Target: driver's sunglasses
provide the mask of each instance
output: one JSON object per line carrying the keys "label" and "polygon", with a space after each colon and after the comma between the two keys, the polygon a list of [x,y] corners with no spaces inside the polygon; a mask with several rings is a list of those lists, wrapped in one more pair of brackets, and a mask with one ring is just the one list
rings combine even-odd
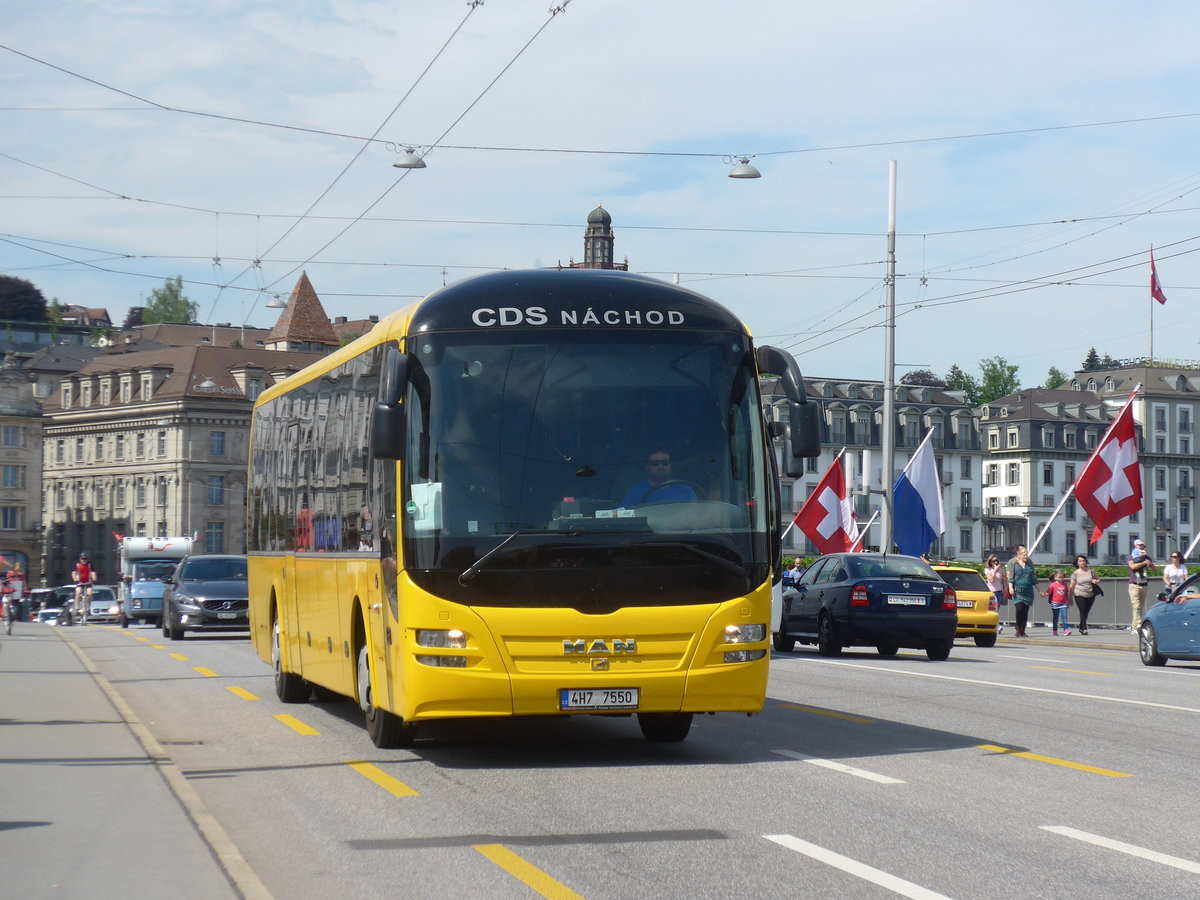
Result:
{"label": "driver's sunglasses", "polygon": [[671,465],[671,461],[668,457],[667,459],[647,459],[647,466],[658,467],[666,467]]}

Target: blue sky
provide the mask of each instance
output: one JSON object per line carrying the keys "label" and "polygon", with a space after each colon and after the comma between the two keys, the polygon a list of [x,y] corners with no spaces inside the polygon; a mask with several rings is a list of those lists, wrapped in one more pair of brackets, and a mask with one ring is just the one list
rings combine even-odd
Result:
{"label": "blue sky", "polygon": [[[635,271],[671,279],[720,300],[744,319],[760,339],[792,348],[809,376],[882,378],[888,163],[897,160],[897,363],[944,373],[955,362],[970,373],[993,354],[1018,365],[1024,386],[1041,384],[1050,365],[1070,372],[1092,346],[1116,358],[1146,355],[1200,360],[1196,305],[1200,240],[1200,59],[1194,48],[1200,13],[1195,3],[1014,2],[1000,8],[932,0],[901,5],[866,0],[834,9],[810,4],[572,0],[555,16],[545,0],[358,2],[30,2],[9,3],[0,66],[5,127],[0,138],[0,272],[26,278],[63,302],[106,307],[116,322],[164,279],[180,273],[203,321],[272,325],[271,293],[287,294],[305,269],[331,315],[384,314],[448,282],[488,269],[547,265],[581,256],[584,217],[600,201],[613,215],[617,254]],[[1153,244],[1168,299],[1150,315],[1148,251]],[[404,173],[389,164],[405,143],[429,153],[427,169]],[[725,176],[738,155],[751,155],[763,178],[737,181]]]}

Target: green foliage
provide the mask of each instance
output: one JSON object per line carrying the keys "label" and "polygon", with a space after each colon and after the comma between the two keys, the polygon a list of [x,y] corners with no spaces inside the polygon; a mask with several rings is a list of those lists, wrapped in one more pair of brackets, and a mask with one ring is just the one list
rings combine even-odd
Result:
{"label": "green foliage", "polygon": [[980,366],[982,377],[979,383],[980,403],[986,403],[992,400],[1009,395],[1019,390],[1020,384],[1017,374],[1019,367],[1008,363],[1002,356],[994,356],[980,361]]}
{"label": "green foliage", "polygon": [[1048,370],[1046,382],[1043,386],[1045,390],[1055,390],[1068,381],[1068,376],[1056,367],[1052,366]]}
{"label": "green foliage", "polygon": [[974,377],[962,371],[957,364],[953,364],[947,374],[944,383],[946,390],[964,391],[966,404],[973,407],[980,404],[980,385]]}
{"label": "green foliage", "polygon": [[43,322],[47,316],[47,303],[41,291],[28,280],[10,276],[0,276],[0,318],[20,321]]}
{"label": "green foliage", "polygon": [[899,380],[901,384],[912,386],[927,386],[931,387],[942,388],[946,386],[946,382],[942,379],[937,377],[933,372],[928,369],[918,369],[905,373]]}
{"label": "green foliage", "polygon": [[174,279],[168,278],[162,287],[154,289],[142,313],[142,324],[168,323],[179,324],[195,324],[198,304],[188,299],[183,293],[182,277],[177,275]]}
{"label": "green foliage", "polygon": [[1086,372],[1099,370],[1102,366],[1100,358],[1095,348],[1092,346],[1089,350],[1081,366],[1081,370]]}

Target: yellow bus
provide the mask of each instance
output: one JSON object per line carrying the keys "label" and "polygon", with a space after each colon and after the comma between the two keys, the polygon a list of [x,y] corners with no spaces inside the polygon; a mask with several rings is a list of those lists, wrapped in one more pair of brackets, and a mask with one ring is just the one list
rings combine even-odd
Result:
{"label": "yellow bus", "polygon": [[[726,308],[694,292],[629,273],[595,270],[534,270],[491,273],[453,284],[384,319],[364,336],[263,392],[254,405],[247,502],[251,629],[257,653],[274,667],[276,693],[284,702],[304,702],[316,689],[357,699],[376,747],[409,746],[423,723],[472,717],[634,715],[648,740],[682,741],[696,713],[760,711],[766,688],[771,584],[780,575],[779,500],[771,436],[785,436],[783,457],[790,472],[819,452],[817,405],[806,398],[796,362],[781,349],[753,346],[746,328]],[[768,427],[760,409],[759,376],[780,375],[790,408],[786,424]]]}

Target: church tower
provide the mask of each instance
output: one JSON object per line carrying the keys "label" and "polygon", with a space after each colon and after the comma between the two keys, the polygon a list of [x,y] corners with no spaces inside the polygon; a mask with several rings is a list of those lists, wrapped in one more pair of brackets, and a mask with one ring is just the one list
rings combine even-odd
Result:
{"label": "church tower", "polygon": [[573,263],[572,267],[584,268],[628,270],[628,262],[614,263],[614,235],[611,225],[612,220],[610,215],[599,203],[598,206],[588,214],[584,240],[584,258],[582,264]]}

